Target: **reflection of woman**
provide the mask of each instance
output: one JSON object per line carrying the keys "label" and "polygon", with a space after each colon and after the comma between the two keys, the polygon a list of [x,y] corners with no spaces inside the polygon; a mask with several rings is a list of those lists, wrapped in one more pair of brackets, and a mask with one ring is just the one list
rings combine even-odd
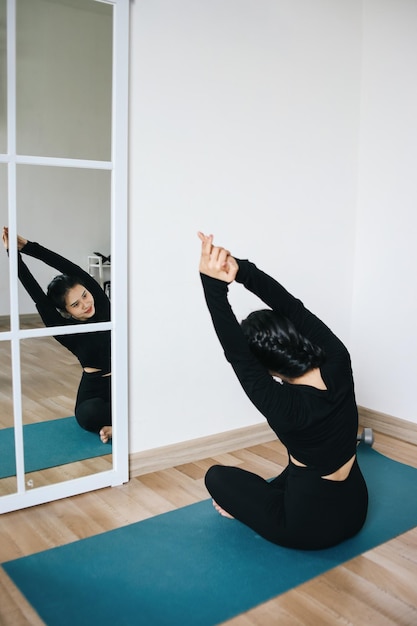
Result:
{"label": "reflection of woman", "polygon": [[[277,282],[248,261],[234,259],[226,249],[213,246],[213,237],[198,233],[202,243],[200,270],[205,296],[215,329],[225,353],[246,393],[287,448],[290,462],[281,475],[269,482],[256,475],[235,467],[213,466],[206,473],[206,485],[220,514],[236,518],[270,541],[288,547],[302,549],[322,549],[336,544],[356,534],[364,524],[367,512],[368,500],[367,488],[356,459],[356,443],[358,420],[350,358],[345,346],[325,325]],[[228,301],[228,284],[235,280],[259,297],[270,309],[251,313],[240,325],[236,319]]]}
{"label": "reflection of woman", "polygon": [[[96,280],[78,266],[59,255],[39,245],[18,236],[18,273],[20,281],[33,300],[46,327],[72,325],[80,325],[93,322],[105,322],[110,320],[110,302]],[[75,416],[80,426],[89,431],[99,433],[101,440],[106,444],[112,435],[111,416],[111,357],[110,330],[91,333],[81,333],[59,336],[54,336],[56,340],[73,353],[80,361],[83,371],[76,399]],[[63,273],[54,278],[48,286],[46,295],[23,262],[21,252],[39,260]],[[8,250],[8,229],[3,227],[3,244]]]}

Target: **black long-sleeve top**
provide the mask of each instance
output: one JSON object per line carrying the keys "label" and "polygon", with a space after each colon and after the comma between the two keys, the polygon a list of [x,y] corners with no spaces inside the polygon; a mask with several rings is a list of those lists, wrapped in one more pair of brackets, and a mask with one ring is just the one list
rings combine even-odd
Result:
{"label": "black long-sleeve top", "polygon": [[[54,326],[81,325],[94,322],[105,322],[110,320],[110,301],[96,280],[80,267],[56,253],[49,250],[37,243],[28,241],[18,255],[18,273],[20,281],[34,302],[44,324],[48,327]],[[89,320],[85,321],[64,318],[59,312],[35,279],[24,262],[21,253],[40,260],[62,273],[79,278],[81,283],[94,297],[95,313]],[[111,372],[111,346],[110,331],[98,331],[98,332],[74,334],[53,337],[60,343],[74,354],[78,359],[82,367],[89,367],[99,369],[106,373]]]}
{"label": "black long-sleeve top", "polygon": [[228,283],[201,274],[206,301],[219,339],[227,359],[231,364],[244,390],[251,401],[264,416],[273,430],[294,458],[309,467],[318,469],[323,476],[333,473],[351,458],[356,452],[356,441],[358,425],[358,416],[350,357],[344,345],[322,321],[304,307],[303,303],[294,297],[280,284],[247,260],[237,260],[239,267],[236,280],[257,296],[273,310],[278,310],[293,322],[299,332],[324,350],[326,358],[320,369],[327,390],[320,390],[311,386],[277,382],[252,353],[228,301]]}

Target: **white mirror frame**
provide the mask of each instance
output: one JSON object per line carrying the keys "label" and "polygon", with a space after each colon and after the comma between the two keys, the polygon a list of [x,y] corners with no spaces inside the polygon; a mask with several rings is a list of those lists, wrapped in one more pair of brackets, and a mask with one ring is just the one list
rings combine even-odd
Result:
{"label": "white mirror frame", "polygon": [[[8,219],[10,238],[10,331],[1,333],[0,340],[11,341],[17,492],[0,497],[0,513],[19,509],[109,486],[119,485],[128,480],[128,381],[127,332],[127,206],[128,136],[128,73],[129,51],[129,0],[94,0],[113,5],[113,74],[112,97],[112,148],[111,161],[96,161],[17,155],[16,148],[16,0],[7,0],[7,26],[8,146],[6,155],[0,155],[0,161],[8,165]],[[17,275],[16,167],[21,164],[98,169],[111,171],[111,234],[112,284],[111,321],[92,325],[91,332],[110,329],[112,333],[112,393],[113,437],[112,446],[113,464],[112,469],[87,476],[33,489],[26,489],[24,459],[20,362],[20,340],[28,338],[68,334],[75,331],[77,327],[44,328],[25,330],[19,329],[18,294],[17,281],[11,279]]]}

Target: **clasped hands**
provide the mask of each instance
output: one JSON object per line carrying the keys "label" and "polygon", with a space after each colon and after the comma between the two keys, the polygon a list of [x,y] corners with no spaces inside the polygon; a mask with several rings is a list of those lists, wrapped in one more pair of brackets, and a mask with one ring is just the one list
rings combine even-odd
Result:
{"label": "clasped hands", "polygon": [[198,232],[198,236],[202,243],[201,257],[199,269],[202,274],[230,283],[234,281],[239,268],[237,261],[225,248],[213,245],[213,235],[205,235],[201,232]]}
{"label": "clasped hands", "polygon": [[[4,226],[2,232],[2,236],[3,244],[6,250],[10,249],[9,248],[9,232],[8,227]],[[22,248],[26,245],[27,241],[28,240],[18,235],[17,238],[17,245],[18,251],[22,250]]]}

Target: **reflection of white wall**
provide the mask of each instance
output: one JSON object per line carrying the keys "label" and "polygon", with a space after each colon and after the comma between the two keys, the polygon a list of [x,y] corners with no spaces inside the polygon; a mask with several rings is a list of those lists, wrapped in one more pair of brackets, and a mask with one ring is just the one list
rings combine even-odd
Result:
{"label": "reflection of white wall", "polygon": [[[111,68],[112,38],[111,6],[86,0],[73,0],[69,3],[46,0],[20,0],[17,21],[17,145],[19,154],[110,160]],[[83,267],[87,268],[87,256],[95,251],[110,254],[110,174],[105,171],[41,167],[17,166],[17,212],[18,232],[29,239],[37,241],[69,258]],[[6,255],[0,259],[0,316],[9,313],[9,294],[5,279],[8,269]],[[31,259],[24,258],[44,288],[57,272]],[[0,177],[0,212],[1,226],[7,223],[7,192]],[[20,312],[32,313],[36,308],[21,287],[19,293]],[[1,128],[6,125],[2,115]],[[5,174],[2,166],[0,176]]]}
{"label": "reflection of white wall", "polygon": [[[130,398],[131,452],[135,452],[235,428],[263,420],[242,393],[217,344],[205,306],[197,272],[199,245],[194,232],[199,228],[214,232],[219,241],[278,277],[338,332],[352,350],[360,404],[417,422],[412,388],[415,376],[415,246],[412,238],[416,231],[410,206],[415,206],[415,91],[416,25],[415,4],[402,0],[331,2],[327,0],[297,0],[291,3],[251,0],[214,0],[206,4],[185,0],[158,0],[132,3],[131,71],[130,296]],[[395,342],[386,341],[385,331],[392,311],[385,308],[387,276],[401,314]],[[235,285],[230,291],[239,317],[257,305]],[[393,213],[381,219],[381,208]]]}
{"label": "reflection of white wall", "polygon": [[[95,251],[103,252],[107,256],[110,252],[110,175],[108,171],[22,166],[18,170],[18,232],[29,239],[40,243],[87,269],[87,256]],[[39,283],[45,288],[52,278],[59,272],[36,260],[23,255],[23,259],[33,271]],[[19,289],[19,302],[21,311],[27,313],[35,310],[32,302],[20,284]]]}
{"label": "reflection of white wall", "polygon": [[[20,166],[18,170],[18,213],[17,218],[19,234],[30,240],[38,242],[70,259],[87,270],[87,256],[95,251],[99,251],[107,255],[110,251],[110,172],[96,170],[88,171],[79,169]],[[7,315],[9,311],[9,297],[7,275],[9,269],[7,255],[2,250],[0,261],[0,315]],[[36,260],[23,255],[24,259],[43,289],[58,272]],[[19,284],[19,310],[23,313],[35,313],[34,303]],[[8,222],[6,212],[1,212],[2,226]]]}
{"label": "reflection of white wall", "polygon": [[7,20],[6,17],[6,2],[0,2],[0,153],[6,152],[7,146],[7,129],[6,120],[4,114],[7,109],[7,91],[6,87],[7,75],[7,65],[6,48],[7,44],[6,27]]}
{"label": "reflection of white wall", "polygon": [[17,149],[21,154],[34,154],[91,159],[110,160],[111,107],[112,45],[112,9],[110,5],[92,0],[20,0],[17,15]]}

